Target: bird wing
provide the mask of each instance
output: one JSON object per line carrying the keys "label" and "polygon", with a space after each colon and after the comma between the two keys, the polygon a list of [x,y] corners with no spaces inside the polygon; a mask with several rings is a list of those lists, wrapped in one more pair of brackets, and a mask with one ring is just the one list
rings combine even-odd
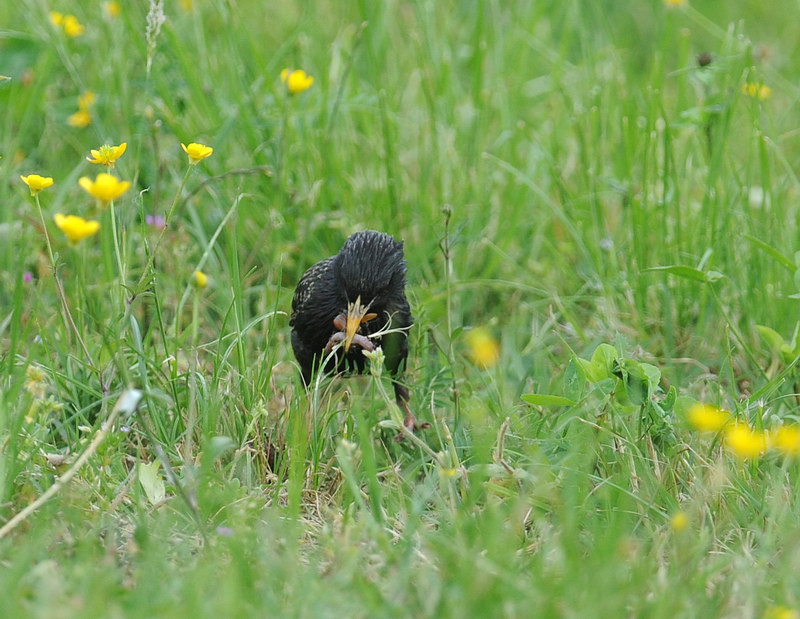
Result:
{"label": "bird wing", "polygon": [[295,291],[292,302],[292,314],[290,320],[290,325],[294,326],[298,317],[306,311],[315,295],[315,290],[321,285],[325,285],[330,275],[334,258],[330,257],[315,264],[306,271],[300,280]]}

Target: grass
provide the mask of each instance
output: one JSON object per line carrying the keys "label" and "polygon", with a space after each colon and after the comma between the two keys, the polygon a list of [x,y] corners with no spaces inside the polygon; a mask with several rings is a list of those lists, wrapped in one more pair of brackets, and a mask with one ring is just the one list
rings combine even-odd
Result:
{"label": "grass", "polygon": [[[797,272],[798,201],[798,27],[789,2],[747,6],[701,1],[671,9],[658,2],[350,2],[290,3],[224,2],[167,3],[165,24],[148,42],[146,3],[124,3],[117,18],[104,14],[102,3],[25,1],[0,4],[0,106],[0,525],[6,524],[65,475],[75,475],[36,510],[0,535],[0,607],[4,616],[502,616],[795,617],[800,610],[798,461],[772,452],[742,460],[717,435],[694,432],[685,416],[694,401],[720,406],[758,431],[798,422]],[[396,414],[385,379],[320,380],[308,394],[302,387],[289,345],[288,315],[293,287],[306,267],[336,252],[349,234],[365,227],[384,230],[405,241],[414,326],[408,377],[417,414],[433,425],[415,441],[393,442]],[[91,148],[128,142],[114,173],[133,187],[110,208],[100,209],[76,182],[99,171],[84,160]],[[56,212],[100,220],[100,234],[71,246],[52,222]],[[468,333],[483,328],[500,344],[499,360],[485,369],[471,361]],[[19,175],[51,175],[56,184],[38,194],[57,269],[55,278],[38,209]],[[284,67],[306,69],[316,80],[309,91],[289,97],[278,75]],[[50,23],[48,10],[75,15],[86,29],[77,39]],[[137,412],[105,424],[128,388],[143,394]],[[67,124],[86,90],[96,93],[88,127]],[[214,155],[190,168],[180,142],[210,144]],[[162,241],[145,218],[174,210]],[[743,84],[765,84],[772,90],[765,100],[742,92]],[[209,275],[206,289],[192,286],[195,269]]]}

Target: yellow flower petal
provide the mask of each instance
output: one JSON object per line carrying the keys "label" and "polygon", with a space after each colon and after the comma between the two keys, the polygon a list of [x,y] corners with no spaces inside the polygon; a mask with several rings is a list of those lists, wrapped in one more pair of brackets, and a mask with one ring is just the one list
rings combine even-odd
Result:
{"label": "yellow flower petal", "polygon": [[690,424],[697,430],[703,432],[719,432],[731,419],[731,414],[714,406],[703,404],[696,404],[689,409],[687,417]]}
{"label": "yellow flower petal", "polygon": [[81,217],[72,215],[64,215],[58,212],[54,217],[55,222],[58,227],[72,243],[76,243],[95,234],[99,231],[100,226],[99,222],[92,220],[86,220]]}
{"label": "yellow flower petal", "polygon": [[199,270],[195,270],[193,274],[192,283],[196,288],[201,289],[207,287],[208,283],[208,278],[206,274]]}
{"label": "yellow flower petal", "polygon": [[500,355],[500,348],[498,342],[490,333],[486,328],[477,328],[469,331],[466,336],[466,340],[471,360],[480,368],[485,369],[493,366],[499,361]]}
{"label": "yellow flower petal", "polygon": [[63,23],[64,17],[62,13],[56,11],[52,11],[49,13],[49,17],[52,24],[56,26],[61,26]]}
{"label": "yellow flower petal", "polygon": [[130,182],[118,180],[115,176],[107,173],[102,173],[97,175],[95,182],[87,177],[82,177],[79,181],[79,185],[88,193],[103,203],[107,203],[117,199],[127,191],[130,187]]}
{"label": "yellow flower petal", "polygon": [[741,91],[744,95],[763,101],[768,99],[771,95],[772,89],[764,84],[754,83],[746,83],[742,85]]}
{"label": "yellow flower petal", "polygon": [[118,146],[103,145],[98,149],[91,149],[92,158],[87,157],[87,161],[93,164],[100,164],[110,167],[114,167],[116,161],[126,150],[128,144],[124,142]]}
{"label": "yellow flower petal", "polygon": [[72,15],[65,15],[63,19],[62,25],[65,32],[68,36],[73,38],[81,36],[85,30],[84,26],[80,23],[76,17]]}
{"label": "yellow flower petal", "polygon": [[756,458],[763,454],[767,446],[767,440],[764,433],[753,431],[747,424],[741,423],[736,423],[729,427],[725,436],[725,444],[737,457],[743,459]]}
{"label": "yellow flower petal", "polygon": [[182,148],[189,158],[191,165],[195,165],[212,154],[214,149],[211,147],[198,143],[190,143],[188,146],[181,143]]}
{"label": "yellow flower petal", "polygon": [[683,511],[676,511],[673,515],[670,521],[670,525],[673,530],[677,532],[684,531],[688,527],[689,523],[689,519],[687,514]]}
{"label": "yellow flower petal", "polygon": [[763,619],[800,619],[800,613],[792,608],[785,606],[775,606],[767,609],[763,615]]}
{"label": "yellow flower petal", "polygon": [[31,174],[27,176],[20,176],[20,178],[29,188],[33,197],[39,192],[53,185],[55,181],[50,177],[44,177],[37,174]]}
{"label": "yellow flower petal", "polygon": [[800,427],[795,425],[784,425],[769,433],[769,441],[770,445],[786,456],[795,457],[800,455]]}
{"label": "yellow flower petal", "polygon": [[121,13],[121,6],[119,2],[115,0],[110,0],[104,3],[104,9],[107,16],[111,18],[117,18]]}
{"label": "yellow flower petal", "polygon": [[314,78],[301,69],[295,70],[283,69],[280,75],[283,82],[287,87],[290,94],[298,94],[310,89],[314,82]]}
{"label": "yellow flower petal", "polygon": [[75,127],[79,128],[83,128],[89,125],[92,121],[92,116],[87,110],[81,109],[68,117],[67,121],[69,125]]}
{"label": "yellow flower petal", "polygon": [[80,109],[85,110],[90,106],[94,104],[95,100],[95,94],[91,91],[87,91],[78,97],[78,105]]}

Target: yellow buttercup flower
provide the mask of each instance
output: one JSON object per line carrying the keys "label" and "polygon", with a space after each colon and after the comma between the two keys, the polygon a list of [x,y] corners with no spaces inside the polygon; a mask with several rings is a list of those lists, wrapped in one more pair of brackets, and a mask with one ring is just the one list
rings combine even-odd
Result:
{"label": "yellow buttercup flower", "polygon": [[100,227],[99,222],[92,220],[86,220],[81,217],[72,215],[64,215],[58,212],[54,217],[55,222],[58,227],[72,243],[76,243],[97,233]]}
{"label": "yellow buttercup flower", "polygon": [[115,0],[110,0],[104,3],[104,9],[107,16],[111,18],[117,18],[121,13],[121,6],[119,2]]}
{"label": "yellow buttercup flower", "polygon": [[103,203],[107,203],[117,199],[127,191],[130,187],[131,183],[126,181],[121,181],[111,174],[105,173],[99,173],[94,181],[87,177],[82,177],[79,181],[80,186],[88,193]]}
{"label": "yellow buttercup flower", "polygon": [[764,619],[800,619],[800,613],[792,608],[785,606],[774,606],[766,610],[763,616]]}
{"label": "yellow buttercup flower", "polygon": [[63,14],[54,10],[49,13],[49,17],[52,24],[56,26],[62,26],[64,18]]}
{"label": "yellow buttercup flower", "polygon": [[195,165],[212,154],[214,149],[211,147],[198,143],[190,143],[188,146],[181,143],[181,146],[188,156],[191,165]]}
{"label": "yellow buttercup flower", "polygon": [[283,82],[287,87],[290,94],[298,94],[310,89],[314,82],[314,77],[308,74],[303,69],[293,70],[287,69],[282,70],[280,75]]}
{"label": "yellow buttercup flower", "polygon": [[685,511],[680,510],[675,512],[670,520],[670,525],[673,530],[677,532],[683,531],[688,527],[689,523],[689,518]]}
{"label": "yellow buttercup flower", "polygon": [[87,91],[80,95],[78,99],[78,103],[79,109],[87,110],[89,106],[93,105],[95,101],[95,94],[91,91]]}
{"label": "yellow buttercup flower", "polygon": [[728,428],[725,435],[725,444],[737,457],[743,459],[756,458],[762,455],[767,446],[767,439],[765,433],[753,431],[747,424],[741,423],[735,423]]}
{"label": "yellow buttercup flower", "polygon": [[195,270],[193,274],[192,279],[192,283],[196,288],[201,289],[206,288],[208,284],[208,278],[206,274],[199,270]]}
{"label": "yellow buttercup flower", "polygon": [[32,196],[34,196],[41,191],[53,185],[55,181],[50,177],[44,177],[37,174],[31,174],[27,176],[20,176],[20,179],[29,187]]}
{"label": "yellow buttercup flower", "polygon": [[67,121],[69,125],[75,127],[79,128],[83,128],[89,125],[92,121],[92,117],[90,113],[86,110],[79,110],[73,114],[68,117]]}
{"label": "yellow buttercup flower", "polygon": [[795,457],[800,455],[800,427],[795,425],[784,425],[770,432],[769,439],[770,445],[786,456],[790,456]]}
{"label": "yellow buttercup flower", "polygon": [[89,107],[95,102],[95,94],[91,91],[86,91],[78,97],[78,111],[68,117],[67,121],[70,126],[81,128],[88,126],[92,121],[92,117],[89,111]]}
{"label": "yellow buttercup flower", "polygon": [[125,153],[128,144],[124,142],[117,146],[104,145],[97,149],[92,149],[91,152],[92,158],[87,157],[87,161],[93,164],[100,164],[108,167],[113,168],[117,159]]}
{"label": "yellow buttercup flower", "polygon": [[466,336],[466,340],[470,357],[474,363],[482,369],[486,369],[495,365],[498,361],[500,357],[500,348],[498,342],[490,333],[486,328],[477,328],[469,331]]}
{"label": "yellow buttercup flower", "polygon": [[68,37],[75,38],[81,36],[85,30],[84,26],[80,23],[76,17],[72,15],[65,15],[61,24]]}
{"label": "yellow buttercup flower", "polygon": [[689,409],[687,417],[690,424],[697,430],[703,432],[719,432],[731,419],[730,413],[713,406],[702,404],[696,404]]}
{"label": "yellow buttercup flower", "polygon": [[742,85],[742,93],[750,97],[763,101],[768,99],[771,95],[771,88],[763,84],[755,83],[746,83]]}

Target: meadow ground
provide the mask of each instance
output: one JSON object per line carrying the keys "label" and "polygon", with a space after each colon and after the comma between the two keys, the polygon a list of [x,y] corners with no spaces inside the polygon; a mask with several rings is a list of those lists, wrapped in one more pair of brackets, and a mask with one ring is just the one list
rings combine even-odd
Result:
{"label": "meadow ground", "polygon": [[[79,617],[164,616],[797,617],[800,610],[800,394],[798,316],[800,24],[795,3],[512,1],[262,2],[239,0],[120,2],[19,0],[0,3],[0,447],[0,615]],[[289,345],[288,313],[294,285],[307,266],[336,252],[350,232],[378,228],[405,240],[413,315],[409,377],[416,413],[433,425],[414,441],[394,442],[397,415],[385,376],[321,382],[305,393]],[[143,394],[138,411],[128,415],[130,388]]]}

